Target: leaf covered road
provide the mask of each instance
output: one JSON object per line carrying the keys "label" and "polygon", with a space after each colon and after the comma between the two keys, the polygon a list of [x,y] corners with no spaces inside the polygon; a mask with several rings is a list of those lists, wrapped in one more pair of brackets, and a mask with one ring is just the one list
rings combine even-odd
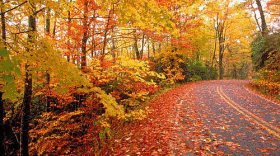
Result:
{"label": "leaf covered road", "polygon": [[[280,135],[280,104],[274,101],[266,100],[258,95],[249,90],[246,86],[249,82],[247,81],[241,81],[231,80],[229,81],[208,81],[199,83],[192,88],[192,90],[186,98],[182,100],[183,104],[181,110],[192,109],[196,114],[196,118],[189,117],[194,113],[189,114],[191,110],[181,112],[180,124],[182,125],[181,140],[186,142],[186,147],[193,145],[185,154],[188,155],[192,153],[197,154],[201,154],[242,155],[263,155],[265,154],[280,155],[279,143]],[[195,127],[195,130],[188,128],[190,124]],[[189,134],[193,134],[193,136],[187,135]],[[197,125],[193,123],[199,123]]]}
{"label": "leaf covered road", "polygon": [[152,111],[148,114],[147,119],[135,123],[131,123],[130,126],[123,130],[123,133],[119,139],[115,140],[112,149],[122,149],[120,150],[114,150],[110,154],[117,155],[121,154],[134,155],[263,155],[267,154],[276,155],[280,155],[280,130],[280,107],[279,102],[267,100],[247,87],[249,81],[230,80],[226,81],[205,81],[188,84],[171,90],[161,95],[149,105]]}

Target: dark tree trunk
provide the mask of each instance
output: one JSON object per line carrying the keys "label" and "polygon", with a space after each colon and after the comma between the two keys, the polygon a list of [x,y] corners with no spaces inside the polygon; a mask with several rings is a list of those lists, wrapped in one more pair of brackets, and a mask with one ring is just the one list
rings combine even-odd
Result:
{"label": "dark tree trunk", "polygon": [[112,42],[112,46],[111,51],[113,59],[114,64],[115,62],[116,56],[115,49],[116,51],[115,40],[113,37]]}
{"label": "dark tree trunk", "polygon": [[148,58],[150,58],[150,47],[149,38],[147,39],[148,41]]}
{"label": "dark tree trunk", "polygon": [[155,54],[156,52],[154,39],[152,39],[152,44],[153,54],[155,58]]}
{"label": "dark tree trunk", "polygon": [[224,26],[223,24],[218,26],[218,30],[219,46],[219,79],[222,80],[223,78],[224,69],[223,68],[223,62],[224,46],[225,48],[224,43],[225,39],[224,36]]}
{"label": "dark tree trunk", "polygon": [[94,17],[93,21],[94,25],[93,24],[92,35],[93,33],[92,37],[91,46],[92,44],[91,53],[91,57],[93,58],[96,54],[95,55],[96,50],[96,46],[95,39],[94,34],[95,36],[96,19],[95,17],[96,15],[96,10],[94,10],[94,12],[93,17]]}
{"label": "dark tree trunk", "polygon": [[55,38],[56,30],[56,20],[57,22],[56,17],[54,21],[53,31],[52,36],[53,34],[53,38]]}
{"label": "dark tree trunk", "polygon": [[219,56],[219,79],[222,80],[223,78],[223,72],[224,74],[223,67],[223,56],[221,53]]}
{"label": "dark tree trunk", "polygon": [[29,155],[28,151],[28,147],[29,141],[28,143],[29,135],[28,136],[29,128],[29,123],[30,109],[32,90],[32,78],[28,70],[28,66],[27,64],[25,68],[27,71],[26,70],[25,80],[24,97],[22,111],[21,127],[20,140],[20,155],[23,156],[27,156]]}
{"label": "dark tree trunk", "polygon": [[47,11],[46,26],[46,34],[49,35],[50,35],[50,8],[48,8]]}
{"label": "dark tree trunk", "polygon": [[0,147],[0,155],[4,155],[3,156],[5,155],[4,140],[4,130],[3,123],[4,113],[3,100],[2,98],[3,92],[0,92],[0,144],[1,142]]}
{"label": "dark tree trunk", "polygon": [[[2,32],[2,38],[4,42],[4,45],[6,45],[6,31],[5,20],[5,16],[4,9],[3,11],[1,7],[1,18]],[[4,6],[3,0],[0,1],[2,6],[3,4]]]}
{"label": "dark tree trunk", "polygon": [[[46,101],[47,99],[46,104],[46,111],[49,112],[51,111],[50,106],[51,102],[51,98],[49,94],[48,93],[47,97]],[[46,87],[49,92],[50,89],[50,75],[47,71],[46,76]]]}
{"label": "dark tree trunk", "polygon": [[[4,136],[4,128],[3,124],[4,112],[3,100],[2,98],[3,92],[0,92],[0,155],[5,155]],[[1,17],[2,33],[2,39],[4,43],[5,46],[6,44],[6,33],[5,20],[5,16],[4,11],[1,7]],[[4,5],[3,0],[1,0],[1,5]],[[6,49],[6,45],[4,48]]]}
{"label": "dark tree trunk", "polygon": [[158,50],[160,54],[161,51],[161,42],[159,42],[159,49]]}
{"label": "dark tree trunk", "polygon": [[[31,101],[32,93],[32,76],[30,73],[29,65],[27,64],[25,64],[25,76],[24,96],[22,110],[21,128],[20,139],[20,155],[23,156],[29,156],[28,150],[28,146],[29,140],[28,142],[29,136],[28,134],[29,130],[30,110]],[[36,9],[34,4],[30,2],[31,10],[32,10],[34,14],[29,16],[28,23],[29,21],[29,28],[30,32],[29,32],[27,40],[30,46],[31,45],[32,45],[33,42],[34,44],[35,36],[34,34],[36,30],[36,21],[35,16]],[[28,47],[27,49],[27,53],[29,53],[33,50],[29,49],[33,47]]]}
{"label": "dark tree trunk", "polygon": [[[72,12],[68,11],[68,15],[67,28],[67,48],[68,52],[67,50],[68,54],[67,57],[67,61],[70,62],[70,31],[71,17],[71,13]],[[72,1],[73,0],[70,0],[70,4]]]}
{"label": "dark tree trunk", "polygon": [[[47,12],[46,27],[46,34],[49,35],[50,35],[50,10],[48,7]],[[50,88],[50,75],[48,71],[46,73],[46,89],[49,90]],[[48,95],[47,94],[46,105],[46,111],[49,112],[50,110],[51,97]]]}
{"label": "dark tree trunk", "polygon": [[144,40],[145,42],[145,34],[143,34],[142,41],[142,45],[140,53],[140,57],[142,60],[143,56],[143,55],[145,43]]}
{"label": "dark tree trunk", "polygon": [[137,43],[137,38],[135,35],[134,42],[134,47],[136,55],[136,58],[139,59],[140,59],[140,54]]}
{"label": "dark tree trunk", "polygon": [[[217,36],[218,32],[216,31],[218,31],[218,27],[217,27],[215,33],[215,38],[214,51],[212,61],[211,65],[212,63],[212,67],[214,67],[214,62],[216,62],[216,56],[217,42]],[[218,22],[214,23],[214,28],[216,24],[218,26],[219,22],[219,18],[218,20],[219,17],[219,14],[217,12],[217,21]]]}
{"label": "dark tree trunk", "polygon": [[[262,30],[257,17],[255,10],[253,10],[254,16],[255,21],[256,21],[257,26],[261,32],[261,30]],[[250,4],[252,8],[254,8],[252,3]]]}
{"label": "dark tree trunk", "polygon": [[109,11],[108,19],[107,22],[104,34],[103,47],[102,52],[101,56],[102,55],[101,59],[102,61],[105,55],[105,51],[107,42],[107,35],[109,31],[109,27],[111,15],[111,11]]}
{"label": "dark tree trunk", "polygon": [[82,46],[81,50],[82,48],[81,64],[81,68],[83,72],[86,72],[87,65],[87,61],[86,57],[87,53],[86,46],[87,48],[88,32],[88,14],[87,16],[88,12],[88,3],[86,0],[84,3],[84,8],[83,23],[83,33],[82,42]]}
{"label": "dark tree trunk", "polygon": [[256,0],[256,2],[258,7],[259,13],[260,11],[261,22],[261,26],[262,30],[261,31],[263,36],[266,36],[267,32],[267,27],[264,14],[260,0]]}

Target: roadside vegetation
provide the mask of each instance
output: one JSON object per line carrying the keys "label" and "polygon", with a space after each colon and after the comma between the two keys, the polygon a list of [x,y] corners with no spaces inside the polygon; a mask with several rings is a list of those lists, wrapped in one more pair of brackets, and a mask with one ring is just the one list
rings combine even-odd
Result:
{"label": "roadside vegetation", "polygon": [[[128,127],[143,121],[148,121],[147,116],[157,117],[157,109],[161,109],[160,104],[151,102],[150,97],[165,89],[175,85],[204,80],[223,79],[247,79],[250,75],[252,65],[250,44],[253,50],[253,61],[259,74],[258,80],[253,83],[261,90],[270,87],[264,91],[279,97],[279,52],[279,34],[256,36],[257,26],[251,14],[255,9],[251,4],[253,0],[235,4],[229,0],[213,1],[198,0],[194,1],[176,0],[142,0],[136,1],[120,0],[0,0],[1,7],[0,96],[0,155],[63,155],[87,152],[98,155],[125,150],[112,148],[127,127],[133,134],[133,127]],[[177,86],[175,94],[169,92],[162,95],[174,97],[161,97],[174,104],[177,94],[184,89]],[[165,103],[164,108],[167,112],[173,108]],[[273,50],[266,43],[272,44]]]}

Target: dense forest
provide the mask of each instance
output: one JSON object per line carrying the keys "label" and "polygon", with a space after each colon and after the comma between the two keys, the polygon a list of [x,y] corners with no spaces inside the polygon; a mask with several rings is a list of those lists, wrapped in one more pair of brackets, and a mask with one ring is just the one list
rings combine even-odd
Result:
{"label": "dense forest", "polygon": [[177,84],[204,80],[225,79],[254,79],[252,84],[262,92],[280,98],[280,37],[279,33],[280,5],[278,0],[261,1],[257,0],[245,0],[241,2],[229,0],[118,0],[1,0],[0,87],[0,123],[1,155],[62,155],[83,153],[85,149],[93,154],[101,155],[113,150],[110,146],[113,139],[118,131],[132,122],[137,122],[144,119],[149,111],[149,100],[156,94],[167,88]]}

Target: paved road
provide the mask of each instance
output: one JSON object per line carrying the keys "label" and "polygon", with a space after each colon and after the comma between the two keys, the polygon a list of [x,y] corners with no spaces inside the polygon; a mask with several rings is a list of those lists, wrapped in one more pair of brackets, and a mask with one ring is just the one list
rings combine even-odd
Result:
{"label": "paved road", "polygon": [[[180,118],[179,122],[185,131],[182,130],[181,134],[186,143],[186,148],[195,149],[188,153],[183,154],[185,155],[202,154],[198,152],[203,149],[204,153],[210,154],[241,155],[264,155],[268,154],[280,156],[280,103],[268,100],[255,94],[249,90],[246,86],[249,82],[247,81],[230,80],[226,81],[207,81],[198,83],[191,89],[185,92],[186,96],[181,101],[182,107],[180,104]],[[191,125],[196,128],[191,129]],[[190,116],[191,113],[193,117]]]}

